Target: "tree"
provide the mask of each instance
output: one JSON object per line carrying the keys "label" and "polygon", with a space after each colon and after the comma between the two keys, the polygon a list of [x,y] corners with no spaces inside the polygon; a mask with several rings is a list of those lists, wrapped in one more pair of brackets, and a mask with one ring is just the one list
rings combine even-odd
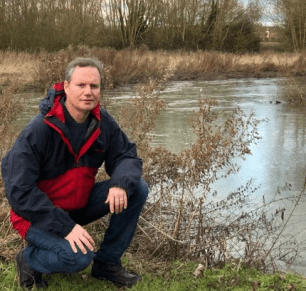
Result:
{"label": "tree", "polygon": [[259,38],[255,33],[255,24],[259,16],[259,10],[254,14],[255,7],[254,4],[246,9],[236,0],[209,0],[207,4],[209,8],[207,13],[202,15],[201,28],[201,32],[202,34],[199,46],[204,49],[237,52],[241,52],[249,50],[254,51],[259,51]]}
{"label": "tree", "polygon": [[279,18],[278,21],[283,29],[285,40],[290,44],[294,51],[301,51],[305,49],[306,41],[306,4],[304,0],[277,0],[273,1],[274,5],[275,5],[276,15]]}
{"label": "tree", "polygon": [[6,25],[6,0],[1,0],[0,5],[0,50],[5,49],[9,46],[9,37]]}
{"label": "tree", "polygon": [[154,18],[158,13],[159,1],[149,0],[110,0],[109,2],[111,14],[113,17],[112,23],[120,28],[121,34],[121,38],[123,47],[134,46],[144,33]]}

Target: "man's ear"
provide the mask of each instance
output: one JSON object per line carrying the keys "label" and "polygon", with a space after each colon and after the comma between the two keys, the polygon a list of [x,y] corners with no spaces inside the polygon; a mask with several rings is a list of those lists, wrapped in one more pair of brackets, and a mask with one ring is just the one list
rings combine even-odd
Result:
{"label": "man's ear", "polygon": [[67,95],[67,91],[69,86],[69,82],[65,80],[64,83],[64,90]]}

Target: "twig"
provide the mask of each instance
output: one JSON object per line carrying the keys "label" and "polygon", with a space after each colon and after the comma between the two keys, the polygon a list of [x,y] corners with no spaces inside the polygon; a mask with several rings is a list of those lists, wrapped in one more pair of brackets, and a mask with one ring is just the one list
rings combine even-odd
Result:
{"label": "twig", "polygon": [[304,184],[303,188],[297,199],[295,204],[291,212],[282,229],[279,233],[277,237],[263,259],[265,260],[270,254],[272,251],[276,243],[281,235],[285,229],[288,223],[292,216],[294,211],[297,206],[298,205],[303,193],[304,193],[306,185],[306,178],[305,176]]}
{"label": "twig", "polygon": [[173,238],[161,230],[159,229],[151,223],[149,222],[141,216],[140,217],[141,219],[150,225],[154,228],[159,232],[170,239],[171,240],[178,243],[184,244],[184,241],[177,240]]}
{"label": "twig", "polygon": [[138,226],[140,229],[146,236],[150,241],[152,243],[153,242],[149,235],[145,232],[143,228],[138,224]]}
{"label": "twig", "polygon": [[190,217],[189,222],[189,223],[185,232],[183,239],[185,239],[186,236],[189,231],[195,215],[197,210],[200,205],[201,203],[202,205],[202,198],[200,198],[196,206],[194,211]]}

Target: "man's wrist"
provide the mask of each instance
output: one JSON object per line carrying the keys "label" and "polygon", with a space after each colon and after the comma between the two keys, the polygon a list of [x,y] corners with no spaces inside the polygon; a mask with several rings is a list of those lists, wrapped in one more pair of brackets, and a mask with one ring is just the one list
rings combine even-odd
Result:
{"label": "man's wrist", "polygon": [[124,193],[127,193],[126,189],[122,187],[113,185],[114,186],[110,186],[109,189],[110,190],[112,188],[118,188],[124,191],[126,192]]}
{"label": "man's wrist", "polygon": [[74,224],[69,227],[70,228],[66,227],[64,232],[63,233],[63,237],[65,237],[72,232],[72,231],[77,224],[75,222]]}

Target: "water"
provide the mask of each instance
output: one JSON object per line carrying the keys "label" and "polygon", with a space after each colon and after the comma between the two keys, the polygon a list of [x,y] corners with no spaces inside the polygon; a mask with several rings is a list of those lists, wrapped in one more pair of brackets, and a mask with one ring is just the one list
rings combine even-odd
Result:
{"label": "water", "polygon": [[[255,200],[262,202],[264,198],[267,203],[274,198],[278,189],[287,183],[291,185],[290,190],[282,191],[280,197],[287,197],[300,194],[306,174],[305,160],[306,140],[306,108],[298,103],[290,103],[283,98],[281,92],[281,79],[244,79],[235,80],[209,81],[170,82],[165,90],[161,95],[167,104],[166,110],[161,113],[156,123],[156,127],[152,133],[155,137],[153,144],[157,146],[162,145],[173,152],[177,153],[188,147],[195,141],[196,137],[188,126],[187,119],[197,108],[199,98],[211,98],[218,101],[218,106],[214,109],[219,115],[222,122],[239,106],[246,113],[254,112],[258,119],[267,119],[261,123],[258,131],[261,139],[250,147],[252,154],[247,156],[244,161],[240,160],[241,169],[239,173],[228,177],[226,180],[219,180],[211,187],[218,192],[218,197],[223,198],[230,192],[245,184],[252,178],[254,187],[260,186],[254,194]],[[295,236],[300,241],[305,240],[306,220],[305,210],[306,204],[305,198],[303,198],[290,221],[285,232]],[[292,266],[292,269],[306,276],[305,250]],[[130,93],[127,89],[115,91],[110,96],[124,102]],[[286,207],[285,219],[289,216],[291,204],[287,202],[278,203],[280,207]],[[276,104],[276,100],[282,102]]]}
{"label": "water", "polygon": [[[282,186],[286,182],[292,184],[292,191],[300,191],[303,186],[304,178],[306,174],[306,160],[305,156],[306,144],[306,108],[297,103],[290,103],[284,100],[281,95],[280,79],[232,79],[217,81],[190,81],[170,82],[160,96],[167,102],[167,108],[160,114],[156,123],[156,128],[150,133],[155,136],[153,145],[162,145],[173,152],[177,153],[191,145],[196,138],[189,126],[187,120],[197,108],[199,98],[211,98],[217,100],[218,104],[214,111],[219,115],[220,121],[224,121],[238,106],[246,113],[254,112],[257,119],[264,119],[268,121],[260,123],[258,132],[261,138],[257,143],[251,146],[251,155],[247,156],[245,161],[241,161],[241,169],[238,174],[230,176],[226,182],[217,183],[215,188],[221,192],[228,192],[229,188],[234,189],[244,184],[252,178],[255,184],[260,185],[260,195],[265,195],[266,199],[275,194],[278,186]],[[104,93],[112,99],[124,101],[130,96],[131,92],[128,88]],[[276,100],[282,103],[275,104]]]}
{"label": "water", "polygon": [[[288,103],[281,95],[280,79],[244,79],[235,80],[205,81],[196,81],[170,82],[162,93],[162,98],[167,102],[167,107],[159,116],[154,130],[151,134],[156,135],[152,145],[162,145],[172,151],[177,153],[191,145],[197,139],[188,126],[187,119],[197,108],[199,98],[211,98],[218,101],[218,106],[213,110],[220,115],[220,120],[225,120],[234,110],[238,106],[246,113],[254,112],[258,119],[268,119],[259,125],[259,134],[261,138],[257,143],[251,146],[252,154],[247,156],[244,161],[240,161],[241,169],[239,173],[228,177],[226,180],[219,180],[212,187],[222,197],[253,179],[254,185],[261,187],[254,194],[258,201],[270,201],[275,195],[278,187],[283,186],[286,182],[291,184],[291,190],[282,191],[283,197],[295,195],[301,192],[306,174],[306,160],[305,156],[306,144],[306,108],[297,103]],[[300,240],[306,240],[306,217],[305,213],[306,205],[305,197],[303,198],[290,222],[288,231],[293,231]],[[37,110],[36,105],[40,96],[32,96],[29,100],[26,95],[27,107],[19,122],[22,128]],[[125,102],[131,95],[131,90],[127,88],[121,88],[113,91],[103,93],[113,101]],[[293,265],[294,269],[302,274],[306,274],[306,264],[303,258]],[[285,213],[285,219],[289,212],[289,208]],[[282,101],[276,105],[275,100]],[[287,207],[286,203],[280,206]],[[305,259],[306,254],[302,253]]]}

